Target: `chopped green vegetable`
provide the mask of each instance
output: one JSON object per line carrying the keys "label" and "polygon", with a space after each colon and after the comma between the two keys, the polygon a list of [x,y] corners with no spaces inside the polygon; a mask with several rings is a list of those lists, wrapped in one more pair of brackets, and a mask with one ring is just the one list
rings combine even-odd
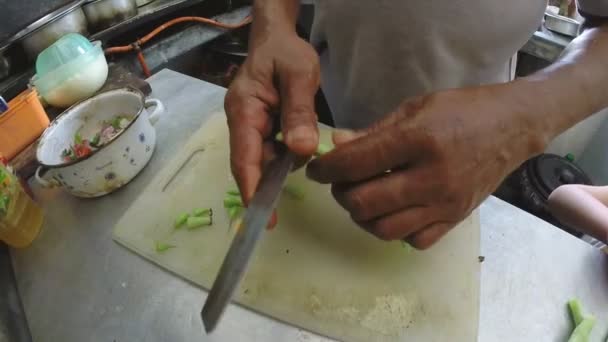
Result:
{"label": "chopped green vegetable", "polygon": [[227,195],[224,199],[224,207],[227,208],[233,207],[236,206],[240,206],[242,207],[244,205],[241,198],[239,196]]}
{"label": "chopped green vegetable", "polygon": [[94,147],[98,147],[98,146],[100,142],[101,137],[100,133],[97,133],[90,141],[90,145]]}
{"label": "chopped green vegetable", "polygon": [[155,243],[155,248],[156,252],[161,253],[166,251],[172,248],[174,248],[177,246],[169,244],[157,241]]}
{"label": "chopped green vegetable", "polygon": [[584,315],[581,303],[578,299],[571,299],[568,303],[568,304],[572,318],[575,327],[577,327],[584,319]]}
{"label": "chopped green vegetable", "polygon": [[413,247],[407,242],[402,240],[400,240],[400,242],[402,246],[402,248],[403,248],[408,252],[412,251]]}
{"label": "chopped green vegetable", "polygon": [[239,216],[242,209],[243,208],[238,206],[234,206],[229,208],[228,209],[228,215],[231,220],[233,220]]}
{"label": "chopped green vegetable", "polygon": [[573,331],[567,342],[588,342],[591,331],[594,325],[596,320],[594,316],[586,316],[581,322]]}
{"label": "chopped green vegetable", "polygon": [[238,196],[240,197],[240,192],[239,190],[231,189],[226,192],[227,195]]}
{"label": "chopped green vegetable", "polygon": [[203,226],[208,226],[212,224],[212,217],[210,216],[204,216],[200,217],[189,217],[186,222],[186,225],[189,230],[191,230],[199,228]]}
{"label": "chopped green vegetable", "polygon": [[122,116],[116,116],[110,121],[110,125],[116,130],[118,130],[122,127],[120,127],[120,123],[122,119]]}
{"label": "chopped green vegetable", "polygon": [[81,134],[78,132],[77,132],[74,137],[74,142],[76,145],[81,144],[83,140]]}
{"label": "chopped green vegetable", "polygon": [[295,185],[290,184],[286,184],[283,189],[283,191],[293,198],[298,200],[302,200],[305,198],[305,194],[302,188]]}
{"label": "chopped green vegetable", "polygon": [[333,149],[331,146],[321,143],[320,142],[315,153],[316,156],[320,156],[331,151]]}
{"label": "chopped green vegetable", "polygon": [[175,221],[174,226],[175,229],[179,229],[181,226],[185,224],[190,216],[190,214],[186,213],[182,213],[177,217]]}
{"label": "chopped green vegetable", "polygon": [[210,208],[196,208],[195,210],[194,208],[192,215],[195,216],[199,217],[202,216],[212,216],[213,214],[212,209]]}
{"label": "chopped green vegetable", "polygon": [[0,195],[0,216],[5,215],[8,210],[10,199],[8,195]]}

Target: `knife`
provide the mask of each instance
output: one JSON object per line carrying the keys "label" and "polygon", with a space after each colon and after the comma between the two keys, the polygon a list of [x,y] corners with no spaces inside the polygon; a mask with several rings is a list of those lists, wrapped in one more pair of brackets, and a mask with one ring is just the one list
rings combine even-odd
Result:
{"label": "knife", "polygon": [[245,273],[258,241],[267,226],[280,194],[286,178],[293,166],[296,156],[282,144],[278,144],[277,158],[270,162],[264,171],[255,193],[245,213],[242,225],[236,234],[201,311],[201,315],[206,332],[209,333],[213,330],[231,299]]}

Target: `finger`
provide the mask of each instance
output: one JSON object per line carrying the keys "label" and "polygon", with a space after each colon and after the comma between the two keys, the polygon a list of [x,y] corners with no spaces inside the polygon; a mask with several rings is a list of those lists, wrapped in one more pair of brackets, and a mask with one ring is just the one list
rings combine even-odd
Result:
{"label": "finger", "polygon": [[364,182],[353,184],[339,184],[332,186],[332,192],[337,202],[349,212],[355,221],[367,221],[413,206],[424,204],[435,199],[442,190],[442,185],[426,175],[423,171],[416,169],[406,169],[385,174]]}
{"label": "finger", "polygon": [[356,139],[345,144],[339,145],[332,151],[312,161],[307,168],[308,177],[321,183],[333,183],[356,182],[371,178],[395,167],[415,161],[422,153],[421,146],[427,138],[423,135],[413,132],[409,135],[397,126],[393,126],[384,130],[369,134]]}
{"label": "finger", "polygon": [[370,221],[359,224],[369,232],[381,239],[386,241],[403,239],[411,234],[419,231],[432,223],[437,221],[437,212],[434,208],[419,206],[415,207],[411,207],[402,211]]}
{"label": "finger", "polygon": [[445,222],[441,222],[432,224],[409,236],[405,239],[410,245],[420,250],[424,250],[429,248],[445,235],[449,230],[455,226],[455,223]]}
{"label": "finger", "polygon": [[384,130],[397,124],[405,118],[415,116],[421,109],[424,103],[424,97],[417,97],[409,100],[405,101],[399,106],[398,110],[390,114],[381,120],[377,121],[368,128],[358,131],[346,129],[336,129],[332,134],[332,138],[334,145],[341,145],[369,134]]}
{"label": "finger", "polygon": [[281,75],[279,81],[281,97],[281,119],[282,131],[285,138],[285,142],[291,151],[299,155],[308,156],[313,154],[317,147],[319,139],[317,124],[317,117],[314,107],[314,99],[319,85],[318,74],[306,72],[307,73],[294,73]]}
{"label": "finger", "polygon": [[267,105],[254,97],[242,96],[238,95],[227,96],[225,108],[227,113],[230,136],[230,152],[231,168],[243,198],[244,204],[249,202],[261,177],[261,170],[263,158],[263,140],[271,131],[271,121],[269,117]]}
{"label": "finger", "polygon": [[276,225],[278,221],[278,215],[276,209],[273,211],[267,226],[268,231],[269,230],[273,230]]}

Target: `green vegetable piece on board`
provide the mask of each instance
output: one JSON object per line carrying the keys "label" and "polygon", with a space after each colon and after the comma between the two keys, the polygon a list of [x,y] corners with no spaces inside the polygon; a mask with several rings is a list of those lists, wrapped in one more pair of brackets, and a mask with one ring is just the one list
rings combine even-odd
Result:
{"label": "green vegetable piece on board", "polygon": [[208,226],[212,224],[212,220],[211,216],[205,216],[201,217],[189,217],[186,222],[186,227],[187,225],[188,230],[193,230],[204,226]]}
{"label": "green vegetable piece on board", "polygon": [[228,208],[228,215],[231,220],[233,220],[238,217],[241,211],[242,207],[235,206],[233,207]]}
{"label": "green vegetable piece on board", "polygon": [[320,156],[329,152],[333,149],[331,146],[321,143],[320,143],[317,148],[316,152],[315,153],[316,156]]}
{"label": "green vegetable piece on board", "polygon": [[305,197],[305,193],[301,187],[294,185],[290,184],[286,184],[283,189],[283,191],[291,197],[298,200],[303,200]]}
{"label": "green vegetable piece on board", "polygon": [[574,325],[575,327],[579,325],[583,320],[584,319],[584,315],[581,303],[578,299],[570,299],[572,300],[568,301],[568,305]]}
{"label": "green vegetable piece on board", "polygon": [[157,241],[155,243],[155,249],[157,253],[161,253],[166,251],[172,248],[174,248],[177,246],[169,244]]}
{"label": "green vegetable piece on board", "polygon": [[581,322],[573,331],[567,342],[588,342],[591,331],[594,325],[596,320],[594,316],[586,316]]}
{"label": "green vegetable piece on board", "polygon": [[242,200],[240,197],[231,195],[227,195],[224,199],[224,207],[227,208],[233,207],[236,206],[241,206],[242,208],[243,204]]}
{"label": "green vegetable piece on board", "polygon": [[182,225],[184,225],[190,216],[190,214],[186,213],[182,213],[177,217],[175,221],[174,226],[175,229],[179,229]]}
{"label": "green vegetable piece on board", "polygon": [[240,191],[235,189],[231,189],[226,192],[227,195],[236,196],[240,197]]}
{"label": "green vegetable piece on board", "polygon": [[198,216],[196,217],[205,216],[212,216],[212,209],[210,208],[197,208],[193,210],[193,216]]}

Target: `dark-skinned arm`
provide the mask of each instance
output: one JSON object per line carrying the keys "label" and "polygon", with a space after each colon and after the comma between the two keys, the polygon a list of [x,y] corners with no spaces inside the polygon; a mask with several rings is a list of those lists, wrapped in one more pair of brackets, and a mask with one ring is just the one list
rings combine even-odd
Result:
{"label": "dark-skinned arm", "polygon": [[466,217],[492,193],[507,175],[528,159],[544,151],[548,143],[563,131],[608,105],[605,88],[608,83],[608,27],[605,20],[594,19],[587,23],[587,29],[569,45],[560,58],[551,66],[530,76],[506,83],[444,90],[410,99],[404,99],[401,105],[383,119],[366,129],[354,132],[338,132],[334,135],[335,149],[310,163],[307,170],[309,177],[322,183],[331,183],[334,197],[350,214],[353,220],[364,229],[384,240],[404,239],[418,249],[428,248]]}
{"label": "dark-skinned arm", "polygon": [[585,22],[583,33],[572,41],[554,64],[528,77],[516,81],[523,89],[539,97],[523,99],[529,108],[537,108],[537,117],[533,117],[534,122],[540,124],[539,129],[545,132],[544,141],[548,141],[578,122],[608,106],[608,97],[604,89],[608,83],[608,19],[589,16]]}

